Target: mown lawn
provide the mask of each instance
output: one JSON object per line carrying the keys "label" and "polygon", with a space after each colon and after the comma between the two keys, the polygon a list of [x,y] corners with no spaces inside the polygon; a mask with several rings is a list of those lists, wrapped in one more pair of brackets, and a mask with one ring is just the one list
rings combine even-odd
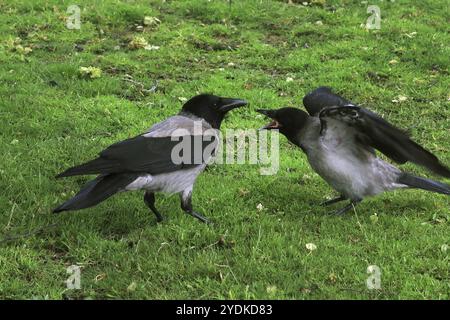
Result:
{"label": "mown lawn", "polygon": [[[123,298],[128,299],[235,299],[450,299],[449,249],[450,241],[449,197],[418,191],[393,192],[364,202],[344,217],[327,215],[329,209],[317,205],[335,193],[310,169],[304,155],[281,137],[280,170],[273,176],[260,176],[258,165],[213,165],[197,180],[193,205],[215,223],[209,227],[182,213],[177,196],[157,198],[157,206],[169,219],[159,225],[145,206],[140,193],[121,194],[91,209],[53,216],[51,209],[72,195],[89,177],[54,180],[54,175],[75,164],[88,160],[111,143],[139,134],[154,123],[179,111],[183,100],[203,91],[247,99],[252,105],[229,115],[223,128],[259,128],[266,122],[254,109],[301,105],[302,96],[319,85],[331,86],[346,97],[372,109],[412,133],[414,138],[450,165],[449,12],[448,1],[306,1],[307,6],[283,1],[216,0],[166,1],[158,0],[114,1],[0,1],[0,191],[0,298],[51,299]],[[367,5],[378,5],[381,10],[381,30],[366,30]],[[66,290],[67,266],[81,265],[81,290]],[[382,272],[380,290],[369,290],[366,286],[368,265],[377,265]],[[81,29],[66,28],[67,8],[74,3],[81,8]],[[80,75],[81,66],[101,68],[101,77],[91,79]],[[154,50],[132,49],[129,42],[142,36]],[[429,173],[409,164],[404,168],[425,175]],[[307,243],[314,243],[318,249],[309,252]],[[156,90],[146,91],[156,84]]]}

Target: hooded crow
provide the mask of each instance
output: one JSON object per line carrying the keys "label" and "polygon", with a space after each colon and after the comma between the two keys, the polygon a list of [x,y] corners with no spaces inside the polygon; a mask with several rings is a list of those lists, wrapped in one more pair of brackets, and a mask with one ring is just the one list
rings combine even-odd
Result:
{"label": "hooded crow", "polygon": [[204,222],[209,222],[206,218],[193,210],[192,203],[192,190],[197,177],[205,168],[207,164],[215,154],[219,140],[218,131],[227,112],[247,104],[245,100],[219,97],[214,95],[202,94],[192,98],[183,105],[180,113],[154,125],[146,132],[136,137],[113,144],[101,152],[98,158],[71,168],[56,177],[97,174],[96,178],[88,183],[72,198],[53,210],[56,213],[64,211],[82,209],[94,206],[118,192],[145,189],[144,201],[151,211],[156,215],[157,221],[162,221],[163,217],[155,207],[155,192],[180,193],[181,208],[187,213]]}
{"label": "hooded crow", "polygon": [[448,195],[450,195],[450,186],[445,184],[422,177],[418,177],[400,170],[395,166],[377,157],[375,149],[379,151],[395,162],[401,164],[411,162],[424,167],[435,173],[444,177],[450,178],[450,170],[440,163],[437,157],[410,139],[408,134],[389,123],[373,112],[356,105],[332,92],[329,88],[321,87],[304,96],[303,102],[308,113],[296,108],[283,108],[276,110],[257,110],[273,120],[262,129],[278,129],[289,141],[302,149],[306,154],[311,167],[330,185],[340,193],[340,197],[323,203],[322,205],[328,205],[349,199],[351,203],[334,213],[343,214],[367,197],[376,195],[383,192],[400,188],[417,188]]}

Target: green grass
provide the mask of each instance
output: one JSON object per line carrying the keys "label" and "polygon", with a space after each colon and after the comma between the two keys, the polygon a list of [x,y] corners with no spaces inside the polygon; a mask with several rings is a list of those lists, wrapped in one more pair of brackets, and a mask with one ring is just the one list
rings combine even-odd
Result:
{"label": "green grass", "polygon": [[[418,191],[394,192],[363,202],[354,212],[341,217],[327,215],[328,210],[316,205],[335,193],[310,168],[303,154],[281,137],[280,171],[274,176],[260,176],[258,165],[212,165],[197,181],[193,205],[215,223],[211,227],[181,213],[177,197],[159,197],[156,204],[169,219],[159,225],[143,203],[141,192],[121,194],[91,209],[53,216],[51,209],[72,195],[89,177],[78,177],[57,181],[52,177],[66,168],[94,157],[103,147],[142,132],[152,124],[178,112],[181,97],[188,98],[203,91],[250,100],[250,107],[232,113],[225,121],[224,128],[259,128],[265,120],[253,110],[261,107],[300,106],[303,95],[318,86],[329,85],[347,97],[385,116],[388,120],[411,131],[416,140],[450,164],[449,42],[447,1],[371,1],[381,7],[381,29],[367,31],[362,27],[369,15],[362,1],[315,1],[307,6],[279,1],[233,1],[231,7],[226,0],[170,1],[75,1],[81,8],[81,30],[67,30],[64,20],[70,1],[28,1],[0,1],[0,175],[0,252],[0,298],[79,299],[91,298],[180,299],[216,298],[273,299],[450,299],[449,253],[440,247],[450,244],[449,197]],[[66,290],[67,266],[81,264],[81,290]],[[366,289],[367,266],[378,265],[382,271],[380,291]],[[160,46],[160,50],[128,50],[127,45],[134,36],[142,36],[152,45]],[[99,79],[80,78],[79,67],[99,67],[103,72]],[[141,32],[135,31],[146,15],[158,17],[162,22]],[[157,82],[158,90],[149,94],[123,79],[126,73],[149,88]],[[33,52],[21,54],[16,37]],[[426,175],[422,169],[409,165],[403,168]],[[310,253],[304,245],[314,243],[318,249]],[[408,97],[403,103],[391,102],[401,96]]]}

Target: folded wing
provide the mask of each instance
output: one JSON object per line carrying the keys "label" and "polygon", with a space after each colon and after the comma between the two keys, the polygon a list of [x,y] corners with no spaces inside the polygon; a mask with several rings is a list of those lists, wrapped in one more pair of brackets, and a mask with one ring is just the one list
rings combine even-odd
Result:
{"label": "folded wing", "polygon": [[349,135],[356,135],[355,141],[378,150],[396,162],[402,164],[409,161],[424,167],[439,175],[450,178],[450,170],[444,166],[439,162],[438,158],[415,142],[411,140],[408,134],[392,125],[373,112],[357,106],[351,105],[344,106],[331,106],[323,108],[319,113],[319,117],[321,121],[322,128],[321,132],[326,132],[327,120],[340,121],[353,129],[348,131]]}
{"label": "folded wing", "polygon": [[152,174],[152,175],[190,168],[201,164],[210,159],[213,155],[217,146],[218,140],[216,136],[198,135],[194,135],[180,136],[175,138],[169,137],[150,137],[143,135],[135,137],[112,145],[100,153],[98,158],[78,166],[71,168],[60,174],[56,177],[64,177],[76,175],[118,173],[126,173],[139,172]]}

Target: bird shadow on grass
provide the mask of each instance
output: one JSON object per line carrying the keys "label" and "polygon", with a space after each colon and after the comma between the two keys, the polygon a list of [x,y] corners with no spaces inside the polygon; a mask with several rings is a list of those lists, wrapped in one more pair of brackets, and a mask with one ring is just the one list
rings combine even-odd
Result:
{"label": "bird shadow on grass", "polygon": [[[379,214],[399,217],[403,217],[415,215],[421,215],[426,214],[433,210],[434,210],[433,205],[428,201],[418,198],[406,198],[399,195],[388,195],[388,197],[382,195],[371,198],[368,198],[361,202],[355,209],[357,214],[361,216],[369,216],[374,214],[381,215]],[[339,205],[334,205],[338,208],[339,208]],[[350,214],[355,211],[351,210]]]}
{"label": "bird shadow on grass", "polygon": [[394,195],[394,196],[387,198],[382,197],[378,198],[373,198],[372,200],[376,207],[374,210],[378,210],[379,213],[383,213],[398,216],[410,216],[412,213],[417,214],[426,214],[430,212],[435,210],[436,208],[431,201],[419,198],[410,198],[402,197],[399,195]]}
{"label": "bird shadow on grass", "polygon": [[114,212],[110,211],[103,212],[97,222],[96,230],[98,234],[105,238],[118,241],[134,233],[139,230],[150,228],[156,228],[158,224],[154,216],[146,207],[142,208],[135,207],[133,210],[128,209],[121,206],[119,210]]}
{"label": "bird shadow on grass", "polygon": [[[285,177],[281,177],[273,180],[266,184],[262,194],[270,201],[276,204],[281,204],[290,211],[297,212],[301,211],[307,214],[314,214],[324,216],[334,216],[332,213],[348,204],[348,199],[328,206],[321,206],[323,202],[339,196],[338,193],[324,185],[319,181],[309,178]],[[400,217],[405,216],[411,216],[411,214],[427,214],[438,210],[431,197],[440,197],[441,195],[434,194],[426,195],[420,195],[408,194],[409,189],[396,192],[389,192],[364,199],[354,210],[350,210],[345,216],[352,216],[356,210],[356,214],[369,215],[374,213],[395,215]]]}
{"label": "bird shadow on grass", "polygon": [[95,224],[95,230],[103,237],[114,240],[120,240],[125,237],[136,232],[136,231],[155,228],[162,224],[163,225],[172,220],[178,220],[184,214],[178,205],[179,201],[177,195],[160,195],[156,201],[156,205],[165,219],[161,222],[157,222],[155,215],[145,204],[142,200],[143,193],[135,192],[133,193],[120,195],[110,203],[109,207],[100,212],[92,213],[98,216],[91,222]]}

